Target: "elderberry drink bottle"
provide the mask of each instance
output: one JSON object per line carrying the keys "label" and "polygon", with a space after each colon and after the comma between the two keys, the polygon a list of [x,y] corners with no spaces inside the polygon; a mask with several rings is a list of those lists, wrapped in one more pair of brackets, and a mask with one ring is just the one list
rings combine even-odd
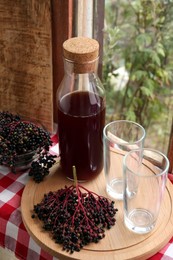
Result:
{"label": "elderberry drink bottle", "polygon": [[99,59],[99,43],[93,39],[82,37],[75,37],[69,39],[63,43],[64,75],[64,77],[57,91],[58,124],[59,149],[60,149],[61,166],[64,173],[69,179],[73,179],[73,166],[75,166],[78,180],[81,181],[87,181],[97,176],[101,171],[103,167],[103,150],[102,135],[105,122],[105,92],[101,82],[97,75],[97,67]]}

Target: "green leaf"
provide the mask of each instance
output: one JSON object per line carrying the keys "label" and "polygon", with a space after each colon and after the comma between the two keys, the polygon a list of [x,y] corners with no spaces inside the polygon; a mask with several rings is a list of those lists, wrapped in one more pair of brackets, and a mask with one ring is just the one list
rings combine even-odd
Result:
{"label": "green leaf", "polygon": [[154,63],[160,67],[161,66],[161,62],[159,57],[157,53],[153,51],[151,58]]}
{"label": "green leaf", "polygon": [[135,0],[137,1],[132,1],[131,4],[136,11],[137,11],[142,9],[141,0]]}
{"label": "green leaf", "polygon": [[159,42],[156,46],[156,51],[160,56],[165,57],[165,53],[163,45],[160,43]]}
{"label": "green leaf", "polygon": [[136,71],[132,74],[131,78],[134,82],[136,80],[141,80],[142,78],[147,76],[147,72],[142,70],[138,70]]}
{"label": "green leaf", "polygon": [[149,88],[151,91],[155,91],[154,90],[156,86],[156,82],[150,78],[146,78],[145,83],[145,85],[144,83],[145,87]]}
{"label": "green leaf", "polygon": [[156,71],[156,75],[161,78],[164,78],[164,71],[160,68],[159,67]]}
{"label": "green leaf", "polygon": [[140,50],[142,51],[142,50],[150,45],[152,41],[152,39],[150,35],[146,33],[142,33],[144,34],[139,34],[136,38],[136,43]]}
{"label": "green leaf", "polygon": [[159,54],[163,57],[165,57],[165,54],[164,49],[160,48],[158,49],[157,50],[158,54]]}
{"label": "green leaf", "polygon": [[133,95],[133,93],[132,88],[129,88],[127,92],[127,95],[129,99],[131,99]]}
{"label": "green leaf", "polygon": [[142,88],[141,86],[141,90],[144,95],[152,98],[155,97],[153,95],[153,91],[149,88],[143,86]]}
{"label": "green leaf", "polygon": [[135,111],[130,110],[125,113],[126,114],[126,118],[127,120],[136,121],[136,116],[134,112]]}

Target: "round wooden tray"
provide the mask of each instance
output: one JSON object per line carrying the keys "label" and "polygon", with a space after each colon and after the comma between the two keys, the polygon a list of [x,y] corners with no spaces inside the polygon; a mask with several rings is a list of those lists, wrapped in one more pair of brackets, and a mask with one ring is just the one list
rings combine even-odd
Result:
{"label": "round wooden tray", "polygon": [[[160,212],[156,227],[152,232],[144,235],[140,235],[132,233],[124,226],[123,219],[123,201],[115,201],[115,207],[119,209],[116,217],[117,221],[115,226],[106,231],[106,236],[98,244],[93,243],[85,247],[79,252],[74,252],[73,255],[61,250],[61,246],[55,243],[51,238],[50,234],[43,230],[41,222],[36,218],[31,218],[34,205],[38,203],[42,200],[44,194],[72,184],[73,183],[64,176],[56,164],[51,170],[51,174],[45,178],[43,182],[37,184],[32,180],[29,181],[25,188],[22,196],[21,207],[23,221],[27,230],[32,237],[41,247],[52,255],[60,259],[67,259],[96,260],[98,259],[103,260],[110,259],[108,260],[146,259],[150,257],[160,250],[170,239],[173,235],[173,186],[168,179],[166,190]],[[105,190],[104,174],[102,172],[95,180],[81,184],[92,191],[107,197]]]}

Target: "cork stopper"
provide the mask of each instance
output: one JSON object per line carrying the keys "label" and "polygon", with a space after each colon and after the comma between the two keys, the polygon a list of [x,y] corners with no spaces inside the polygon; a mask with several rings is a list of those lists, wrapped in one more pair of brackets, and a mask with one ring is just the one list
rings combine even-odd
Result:
{"label": "cork stopper", "polygon": [[95,60],[98,58],[99,52],[99,43],[94,39],[89,38],[85,37],[75,37],[67,40],[63,43],[63,52],[64,58],[65,58],[73,62],[74,62],[74,66],[75,72],[80,73],[90,72],[95,70],[96,68],[96,64]]}

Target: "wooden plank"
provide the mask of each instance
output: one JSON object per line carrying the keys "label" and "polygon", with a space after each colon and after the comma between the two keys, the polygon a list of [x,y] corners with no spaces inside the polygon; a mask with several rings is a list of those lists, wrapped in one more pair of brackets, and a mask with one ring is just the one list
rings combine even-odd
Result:
{"label": "wooden plank", "polygon": [[0,0],[0,110],[7,110],[11,112],[16,113],[29,118],[41,121],[46,128],[51,132],[53,128],[53,120],[52,69],[51,36],[51,23],[50,0],[24,0],[26,1],[18,0],[14,1],[6,0]]}
{"label": "wooden plank", "polygon": [[62,53],[62,45],[64,41],[71,37],[72,37],[72,16],[73,0],[65,0],[61,1],[53,0],[51,1],[52,17],[52,50],[53,56],[52,54],[53,70],[53,100],[54,108],[53,106],[54,112],[54,122],[57,122],[57,114],[56,95],[57,89],[59,86],[63,78],[64,74],[64,69]]}

